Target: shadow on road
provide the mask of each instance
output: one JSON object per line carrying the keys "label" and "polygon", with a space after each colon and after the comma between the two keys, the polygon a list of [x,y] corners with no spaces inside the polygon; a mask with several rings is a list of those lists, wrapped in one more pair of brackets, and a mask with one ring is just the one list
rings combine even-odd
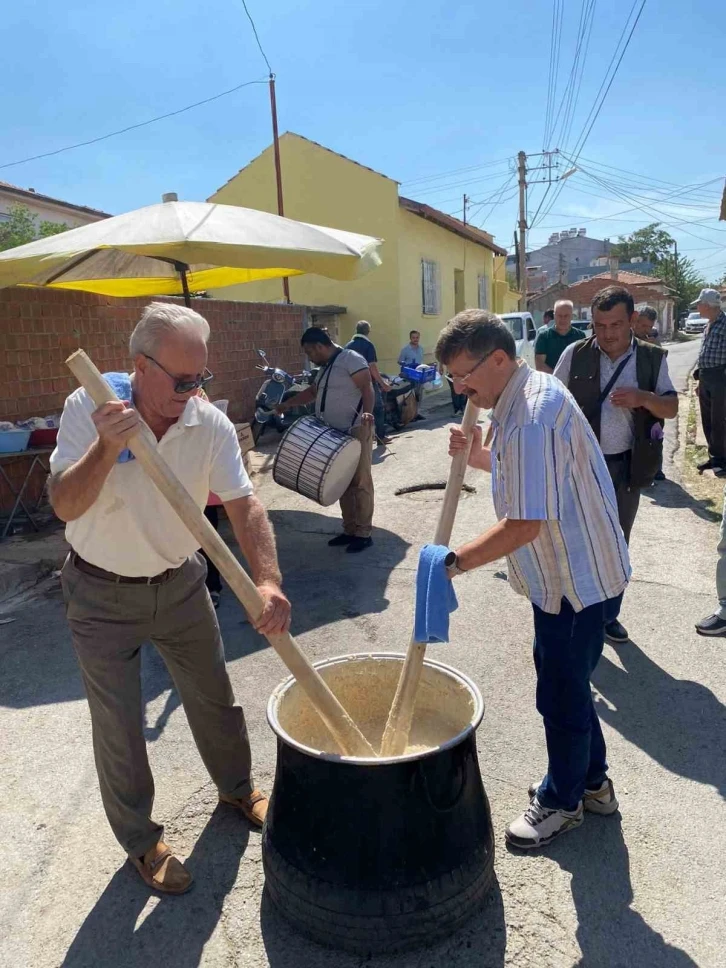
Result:
{"label": "shadow on road", "polygon": [[[326,540],[340,530],[339,520],[314,511],[284,510],[270,512],[277,541],[280,564],[285,580],[285,589],[293,604],[293,634],[299,634],[340,620],[382,612],[387,608],[386,587],[391,572],[405,556],[409,543],[385,528],[373,528],[374,546],[361,555],[347,555],[342,548],[329,548]],[[0,679],[0,706],[20,708],[80,700],[85,696],[68,629],[62,614],[60,592],[54,592],[48,601],[36,602],[15,616],[15,622],[2,630],[0,649],[3,675]],[[159,718],[145,727],[147,741],[157,740],[180,701],[161,657],[148,644],[142,648],[142,685],[144,706],[171,689]],[[267,641],[252,629],[238,600],[225,588],[218,615],[229,662],[269,647]],[[221,529],[226,540],[237,550],[226,520]],[[364,630],[373,646],[375,633],[368,626]]]}
{"label": "shadow on road", "polygon": [[652,660],[632,641],[617,648],[618,658],[624,668],[620,668],[603,655],[592,677],[593,686],[615,709],[596,697],[596,707],[599,717],[671,772],[716,788],[726,799],[726,763],[723,752],[726,747],[726,708],[708,688],[701,683],[673,678]]}
{"label": "shadow on road", "polygon": [[108,964],[118,968],[140,968],[148,966],[174,966],[178,968],[195,968],[203,963],[203,951],[222,914],[225,898],[235,884],[239,867],[249,839],[249,830],[235,811],[219,805],[209,820],[186,863],[195,879],[191,892],[181,897],[163,897],[139,926],[137,922],[152,894],[128,863],[118,870],[81,926],[62,963],[62,968],[99,968]]}
{"label": "shadow on road", "polygon": [[359,968],[363,964],[369,968],[426,968],[439,965],[454,968],[501,968],[505,965],[506,931],[502,893],[496,880],[481,909],[464,928],[448,939],[428,947],[397,955],[362,956],[332,951],[302,937],[285,921],[269,898],[267,891],[263,892],[260,916],[261,933],[270,968],[331,968]]}
{"label": "shadow on road", "polygon": [[669,944],[631,906],[633,898],[628,851],[623,836],[619,813],[607,818],[587,816],[585,823],[572,839],[557,840],[547,852],[563,869],[572,875],[571,888],[578,921],[576,936],[583,956],[574,968],[625,968],[629,966],[651,966],[655,968],[698,968],[697,963],[681,949]]}
{"label": "shadow on road", "polygon": [[688,508],[699,518],[712,522],[720,523],[721,515],[714,510],[714,502],[710,499],[697,499],[677,483],[670,480],[664,480],[643,491],[643,495],[652,500],[654,504],[667,508]]}

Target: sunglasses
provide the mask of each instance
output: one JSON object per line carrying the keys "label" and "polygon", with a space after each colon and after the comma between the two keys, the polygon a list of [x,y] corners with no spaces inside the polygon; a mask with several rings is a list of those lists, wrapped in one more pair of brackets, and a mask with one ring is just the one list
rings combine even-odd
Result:
{"label": "sunglasses", "polygon": [[473,374],[496,350],[493,350],[480,359],[466,375],[462,377],[453,377],[447,373],[446,379],[453,385],[456,382],[462,384],[467,382]]}
{"label": "sunglasses", "polygon": [[205,367],[204,373],[191,380],[183,380],[172,374],[167,370],[154,358],[147,354],[143,354],[144,357],[152,362],[168,376],[174,383],[174,390],[176,393],[185,394],[198,389],[202,389],[214,378],[212,373]]}

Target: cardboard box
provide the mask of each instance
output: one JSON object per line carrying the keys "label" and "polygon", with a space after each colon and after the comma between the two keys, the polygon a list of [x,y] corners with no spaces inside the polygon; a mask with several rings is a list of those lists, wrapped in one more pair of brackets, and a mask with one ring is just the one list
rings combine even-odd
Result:
{"label": "cardboard box", "polygon": [[245,422],[246,423],[238,423],[234,425],[237,432],[238,440],[240,444],[240,448],[243,455],[254,449],[255,445],[251,425]]}
{"label": "cardboard box", "polygon": [[254,449],[255,445],[251,425],[247,422],[235,424],[235,427],[243,459],[244,467],[248,474],[251,473],[251,459],[250,452]]}

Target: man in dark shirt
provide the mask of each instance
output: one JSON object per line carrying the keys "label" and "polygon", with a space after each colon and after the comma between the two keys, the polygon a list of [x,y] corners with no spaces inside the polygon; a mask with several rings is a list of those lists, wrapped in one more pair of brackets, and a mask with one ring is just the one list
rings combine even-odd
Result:
{"label": "man in dark shirt", "polygon": [[584,334],[572,327],[572,321],[574,310],[574,304],[568,300],[558,300],[554,307],[554,326],[538,333],[535,344],[535,364],[537,370],[548,373],[553,373],[556,366],[565,349],[572,343],[584,338]]}
{"label": "man in dark shirt", "polygon": [[720,294],[716,289],[704,288],[696,301],[696,307],[701,317],[709,320],[698,360],[699,400],[703,429],[709,448],[709,459],[698,466],[699,473],[711,469],[719,471],[726,470],[726,314],[722,311]]}
{"label": "man in dark shirt", "polygon": [[346,344],[346,348],[353,350],[361,355],[369,365],[375,396],[374,416],[377,441],[380,446],[391,442],[391,438],[387,437],[385,433],[385,411],[383,394],[391,388],[389,383],[381,376],[377,363],[377,355],[375,347],[369,337],[371,329],[370,323],[362,319],[356,325],[356,335]]}

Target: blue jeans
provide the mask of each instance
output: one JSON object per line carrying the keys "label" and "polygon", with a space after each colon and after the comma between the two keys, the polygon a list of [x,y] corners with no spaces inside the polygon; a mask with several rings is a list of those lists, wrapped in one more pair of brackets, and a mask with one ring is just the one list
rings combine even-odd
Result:
{"label": "blue jeans", "polygon": [[592,700],[590,677],[600,658],[604,643],[604,626],[623,596],[595,604],[576,613],[566,599],[562,600],[560,612],[556,615],[546,613],[533,603],[535,636],[534,645],[534,661],[537,675],[536,708],[543,718],[548,752],[548,771],[536,795],[543,806],[554,809],[576,810],[586,788],[593,789],[601,785],[607,774],[606,747],[599,720]]}

